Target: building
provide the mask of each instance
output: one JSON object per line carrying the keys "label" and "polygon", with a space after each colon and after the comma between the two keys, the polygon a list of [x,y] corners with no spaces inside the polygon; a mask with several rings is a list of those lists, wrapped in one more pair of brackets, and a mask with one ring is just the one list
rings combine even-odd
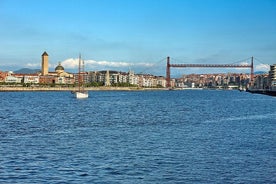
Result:
{"label": "building", "polygon": [[26,84],[38,84],[39,82],[39,74],[26,74],[28,75],[23,75],[23,83]]}
{"label": "building", "polygon": [[0,82],[5,82],[7,75],[8,77],[8,72],[4,72],[0,71]]}
{"label": "building", "polygon": [[276,90],[276,64],[274,64],[270,66],[269,76],[269,80],[271,88],[271,89]]}
{"label": "building", "polygon": [[254,84],[253,88],[258,89],[269,89],[270,84],[269,83],[269,75],[267,74],[259,74],[261,75],[256,75],[254,79]]}
{"label": "building", "polygon": [[103,84],[106,86],[114,85],[118,84],[127,83],[134,85],[137,85],[138,78],[137,77],[134,73],[133,71],[127,72],[112,71],[106,70],[102,70],[104,71],[93,71],[89,72],[89,80],[92,84],[94,82]]}
{"label": "building", "polygon": [[[73,74],[73,76],[75,83],[77,83],[78,85],[79,81],[79,77],[80,77],[84,84],[86,84],[90,82],[90,76],[88,72],[83,72],[85,73],[81,73],[80,76],[79,75],[79,73],[77,73]],[[67,79],[69,79],[68,77]]]}
{"label": "building", "polygon": [[269,74],[270,76],[271,81],[272,80],[276,80],[276,64],[272,65],[271,64]]}
{"label": "building", "polygon": [[5,83],[15,83],[19,84],[22,83],[23,79],[23,76],[17,76],[19,75],[15,76],[14,77],[13,73],[10,73],[6,76],[5,81]]}

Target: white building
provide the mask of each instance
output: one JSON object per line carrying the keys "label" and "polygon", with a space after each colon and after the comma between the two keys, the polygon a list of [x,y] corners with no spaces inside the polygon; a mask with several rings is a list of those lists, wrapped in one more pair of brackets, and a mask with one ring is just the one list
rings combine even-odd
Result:
{"label": "white building", "polygon": [[133,85],[138,85],[139,83],[139,77],[136,75],[135,75],[133,71],[129,71],[129,79],[128,79],[130,84]]}
{"label": "white building", "polygon": [[5,83],[22,83],[22,78],[20,78],[13,76],[10,75],[5,78]]}
{"label": "white building", "polygon": [[269,77],[270,79],[271,89],[274,89],[272,90],[276,89],[276,64],[274,64],[270,66]]}
{"label": "white building", "polygon": [[39,82],[39,76],[37,75],[24,75],[23,78],[23,83],[29,83],[38,84]]}

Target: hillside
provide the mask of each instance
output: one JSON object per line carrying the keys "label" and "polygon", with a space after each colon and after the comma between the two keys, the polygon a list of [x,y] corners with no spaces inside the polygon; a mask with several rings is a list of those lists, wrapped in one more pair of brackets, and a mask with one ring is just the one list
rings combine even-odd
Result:
{"label": "hillside", "polygon": [[34,74],[40,71],[40,69],[35,69],[24,68],[20,69],[16,71],[14,71],[14,73],[19,74]]}

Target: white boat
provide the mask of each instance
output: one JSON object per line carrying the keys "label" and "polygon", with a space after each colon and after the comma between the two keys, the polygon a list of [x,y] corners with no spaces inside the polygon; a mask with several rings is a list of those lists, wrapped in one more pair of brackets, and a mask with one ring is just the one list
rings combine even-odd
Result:
{"label": "white boat", "polygon": [[77,99],[81,99],[88,98],[89,94],[88,96],[88,90],[87,92],[84,88],[84,73],[85,75],[84,68],[84,61],[81,60],[81,55],[79,55],[79,65],[78,80],[78,90],[77,90],[73,92],[75,96]]}
{"label": "white boat", "polygon": [[76,91],[75,94],[75,96],[77,99],[88,98],[88,92],[87,91],[79,92],[81,91]]}

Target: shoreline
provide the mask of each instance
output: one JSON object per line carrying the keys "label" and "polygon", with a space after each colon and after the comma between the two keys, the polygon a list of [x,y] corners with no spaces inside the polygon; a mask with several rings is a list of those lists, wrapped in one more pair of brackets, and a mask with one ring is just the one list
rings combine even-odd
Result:
{"label": "shoreline", "polygon": [[[45,92],[70,91],[75,91],[79,89],[76,87],[0,87],[0,92]],[[88,91],[139,91],[156,90],[168,90],[165,88],[148,88],[130,87],[88,87],[84,89]]]}

